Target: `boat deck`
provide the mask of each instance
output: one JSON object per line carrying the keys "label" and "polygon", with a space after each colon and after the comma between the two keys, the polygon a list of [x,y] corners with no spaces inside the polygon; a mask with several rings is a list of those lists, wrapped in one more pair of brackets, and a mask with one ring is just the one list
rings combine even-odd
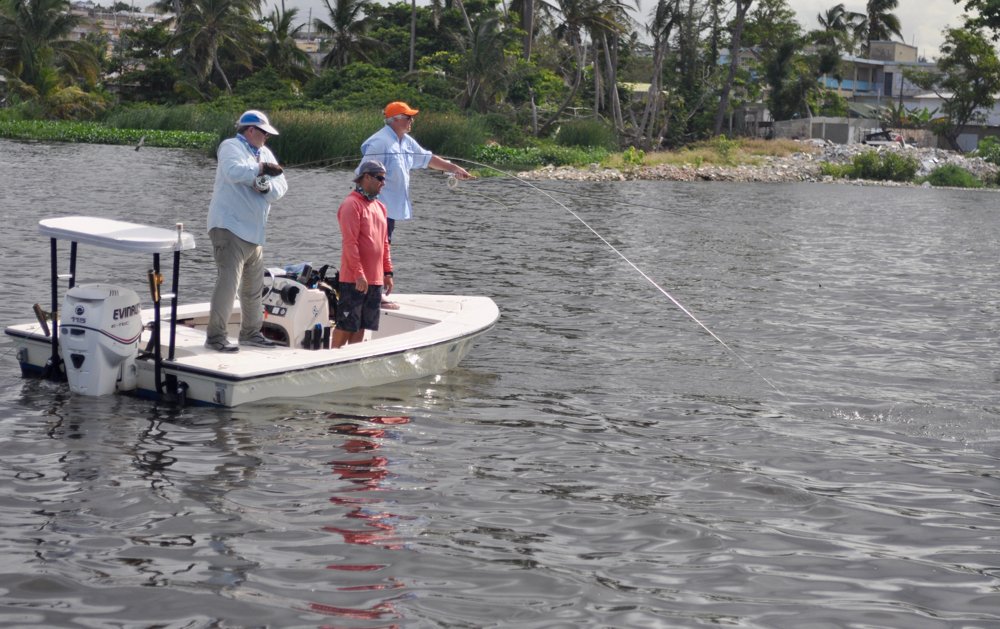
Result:
{"label": "boat deck", "polygon": [[[448,342],[455,338],[474,334],[492,326],[499,314],[494,302],[489,298],[476,296],[426,295],[393,294],[393,300],[401,307],[397,310],[382,310],[379,332],[367,332],[364,342],[333,349],[310,349],[279,346],[271,348],[240,347],[240,352],[222,353],[206,348],[204,327],[207,322],[209,304],[203,303],[178,306],[174,360],[167,360],[169,337],[169,308],[161,307],[161,349],[166,369],[176,368],[210,374],[227,379],[241,380],[390,355]],[[37,322],[8,326],[6,333],[48,342]],[[230,341],[237,339],[239,311],[237,306],[230,329]],[[140,348],[145,349],[149,344],[151,333],[148,325],[144,328],[140,341]],[[147,324],[152,322],[154,313],[151,307],[142,310],[142,319]]]}

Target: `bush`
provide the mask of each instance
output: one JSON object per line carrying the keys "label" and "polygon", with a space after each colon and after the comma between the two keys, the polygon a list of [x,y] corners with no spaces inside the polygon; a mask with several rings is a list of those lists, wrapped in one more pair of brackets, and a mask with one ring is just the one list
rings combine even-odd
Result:
{"label": "bush", "polygon": [[570,147],[545,144],[539,148],[539,154],[544,164],[580,166],[604,161],[608,156],[608,151],[602,147]]}
{"label": "bush", "polygon": [[991,163],[1000,165],[1000,139],[994,136],[988,136],[980,140],[976,151],[976,155]]}
{"label": "bush", "polygon": [[521,145],[527,138],[524,132],[509,115],[497,113],[491,113],[483,116],[483,123],[488,131],[491,139],[502,145],[509,146]]}
{"label": "bush", "polygon": [[536,147],[517,148],[494,145],[478,147],[475,159],[483,163],[493,165],[499,168],[520,169],[531,169],[546,165],[562,166],[564,165],[581,166],[593,163],[600,163],[608,157],[607,151],[600,149],[585,149],[569,147],[562,147],[551,144],[544,144]]}
{"label": "bush", "polygon": [[848,176],[857,179],[883,180],[905,182],[913,180],[919,167],[919,163],[916,158],[902,155],[893,151],[868,151],[854,156]]}
{"label": "bush", "polygon": [[627,169],[634,169],[642,165],[645,159],[645,152],[642,150],[637,150],[635,146],[629,146],[622,154],[622,161]]}
{"label": "bush", "polygon": [[828,162],[822,163],[820,171],[822,175],[838,178],[844,178],[878,180],[908,182],[913,180],[919,168],[919,161],[914,157],[903,155],[893,151],[880,152],[872,150],[854,156],[851,163],[840,165]]}
{"label": "bush", "polygon": [[269,139],[268,143],[283,164],[294,165],[338,165],[353,166],[361,157],[360,147],[363,141],[383,125],[381,112],[374,111],[355,113],[324,111],[306,111],[296,110],[275,112],[270,116],[271,122],[280,130],[280,135]]}
{"label": "bush", "polygon": [[139,105],[116,109],[105,118],[104,123],[108,126],[121,129],[170,130],[197,131],[211,133],[220,133],[222,129],[232,129],[239,112],[234,113],[218,107],[203,105],[181,105],[177,106],[157,105]]}
{"label": "bush", "polygon": [[372,111],[381,112],[387,103],[395,101],[404,101],[416,108],[428,112],[454,111],[455,107],[452,103],[432,95],[426,94],[413,85],[399,81],[395,73],[388,69],[365,63],[355,62],[340,68],[329,68],[316,78],[306,84],[303,91],[307,97],[320,102],[324,107],[349,112]]}
{"label": "bush", "polygon": [[293,106],[300,100],[300,92],[294,81],[282,77],[272,67],[268,66],[252,75],[243,79],[236,85],[234,92],[244,103],[254,103],[252,108],[264,110],[271,110],[284,107]]}
{"label": "bush", "polygon": [[820,167],[820,173],[825,176],[830,176],[834,178],[848,178],[850,175],[851,166],[848,164],[838,164],[830,162],[823,162]]}
{"label": "bush", "polygon": [[722,134],[712,140],[712,146],[721,159],[722,163],[726,165],[732,165],[734,161],[735,153],[740,147],[739,140],[730,139]]}
{"label": "bush", "polygon": [[529,169],[544,165],[538,147],[507,147],[494,144],[477,147],[475,159],[480,162],[502,168]]}
{"label": "bush", "polygon": [[984,186],[983,182],[972,173],[966,169],[954,164],[947,164],[933,170],[924,180],[936,187],[979,188]]}
{"label": "bush", "polygon": [[476,155],[477,148],[485,143],[489,134],[481,117],[448,113],[421,113],[415,118],[412,134],[422,146],[443,157],[472,158]]}
{"label": "bush", "polygon": [[614,150],[617,146],[617,139],[613,128],[601,121],[592,119],[579,119],[562,123],[556,135],[556,143],[565,147],[599,148],[607,150]]}

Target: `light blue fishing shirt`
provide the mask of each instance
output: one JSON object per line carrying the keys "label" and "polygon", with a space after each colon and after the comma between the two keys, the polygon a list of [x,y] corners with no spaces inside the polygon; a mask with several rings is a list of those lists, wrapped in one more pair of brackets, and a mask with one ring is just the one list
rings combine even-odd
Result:
{"label": "light blue fishing shirt", "polygon": [[434,153],[423,148],[407,133],[400,139],[390,126],[386,125],[371,136],[361,146],[363,156],[362,162],[373,159],[382,162],[386,169],[386,180],[378,198],[387,208],[388,217],[395,220],[406,220],[412,218],[412,206],[409,195],[410,169],[427,168]]}
{"label": "light blue fishing shirt", "polygon": [[270,178],[270,190],[263,194],[254,189],[254,181],[260,172],[260,162],[279,163],[272,152],[265,146],[257,150],[240,136],[223,140],[217,151],[218,164],[208,216],[208,229],[222,228],[251,243],[263,245],[265,241],[265,228],[271,204],[284,196],[289,188],[284,174]]}

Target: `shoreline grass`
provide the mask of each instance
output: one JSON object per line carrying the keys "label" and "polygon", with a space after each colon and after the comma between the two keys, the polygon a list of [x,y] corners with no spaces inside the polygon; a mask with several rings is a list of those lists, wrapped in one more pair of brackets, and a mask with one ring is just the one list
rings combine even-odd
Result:
{"label": "shoreline grass", "polygon": [[[644,152],[630,148],[615,152],[603,147],[560,145],[552,141],[536,141],[524,147],[501,146],[491,141],[489,131],[481,119],[453,114],[422,114],[416,134],[424,146],[438,155],[463,161],[483,174],[489,169],[510,170],[530,170],[547,166],[589,167],[593,164],[625,170],[662,164],[684,166],[757,164],[764,158],[817,150],[810,145],[788,140],[733,139],[720,137],[676,150]],[[149,107],[125,109],[114,112],[103,122],[0,120],[0,137],[22,140],[138,145],[199,150],[213,157],[219,142],[233,134],[233,121],[237,114],[191,106],[173,108]],[[268,143],[284,165],[293,166],[342,164],[353,166],[360,157],[360,144],[384,123],[379,112],[345,112],[288,110],[272,112],[271,120],[282,132]]]}

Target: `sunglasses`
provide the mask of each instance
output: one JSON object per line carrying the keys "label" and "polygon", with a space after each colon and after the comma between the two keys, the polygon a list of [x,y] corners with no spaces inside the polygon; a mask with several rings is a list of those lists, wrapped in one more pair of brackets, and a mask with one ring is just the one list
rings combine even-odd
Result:
{"label": "sunglasses", "polygon": [[382,175],[374,175],[368,174],[368,176],[372,177],[381,182],[385,182],[386,177]]}

